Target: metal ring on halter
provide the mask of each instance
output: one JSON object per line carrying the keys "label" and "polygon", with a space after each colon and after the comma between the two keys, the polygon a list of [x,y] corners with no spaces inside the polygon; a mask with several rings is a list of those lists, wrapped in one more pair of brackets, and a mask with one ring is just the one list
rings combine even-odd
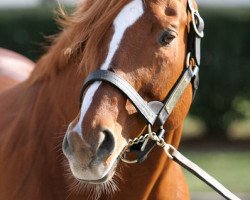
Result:
{"label": "metal ring on halter", "polygon": [[189,52],[186,57],[186,68],[189,68],[191,73],[192,73],[192,76],[197,76],[198,72],[199,72],[199,68],[196,64],[193,68],[190,67],[191,63],[190,65],[191,59],[191,52]]}
{"label": "metal ring on halter", "polygon": [[186,57],[186,68],[189,68],[190,66],[191,56],[191,52],[189,52]]}
{"label": "metal ring on halter", "polygon": [[201,31],[198,30],[197,25],[198,23],[198,25],[204,22],[203,21],[203,20],[200,16],[199,12],[196,10],[192,10],[191,13],[192,19],[192,23],[195,31],[197,35],[201,38],[205,37],[204,36],[204,34],[203,30]]}
{"label": "metal ring on halter", "polygon": [[125,152],[124,154],[123,152],[120,156],[121,161],[122,161],[128,164],[134,164],[138,163],[138,159],[133,160],[129,160],[124,157]]}

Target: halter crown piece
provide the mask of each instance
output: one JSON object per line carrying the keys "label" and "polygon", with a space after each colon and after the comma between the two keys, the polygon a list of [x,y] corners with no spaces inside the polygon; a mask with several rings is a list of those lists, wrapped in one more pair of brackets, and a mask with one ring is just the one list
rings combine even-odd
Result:
{"label": "halter crown piece", "polygon": [[[157,145],[163,147],[168,157],[188,170],[215,190],[226,199],[233,200],[241,200],[228,190],[216,180],[184,156],[172,146],[166,143],[163,138],[165,131],[163,127],[174,108],[187,87],[191,82],[193,89],[193,99],[199,86],[199,77],[198,73],[199,71],[201,50],[200,48],[201,40],[204,36],[204,22],[199,13],[194,6],[192,0],[188,0],[188,11],[190,12],[191,16],[190,30],[188,34],[188,40],[186,60],[186,64],[181,75],[166,98],[165,102],[155,101],[147,103],[144,100],[129,83],[114,72],[107,70],[99,70],[95,71],[88,76],[83,85],[80,95],[80,108],[83,100],[83,94],[89,85],[96,81],[104,81],[109,83],[118,88],[121,92],[125,94],[145,120],[148,126],[148,133],[140,136],[129,141],[126,148],[120,157],[122,161],[130,164],[133,163],[140,163],[145,160],[152,149]],[[132,151],[136,156],[136,160],[129,160],[126,155]],[[160,128],[155,132],[152,131],[152,126]]]}

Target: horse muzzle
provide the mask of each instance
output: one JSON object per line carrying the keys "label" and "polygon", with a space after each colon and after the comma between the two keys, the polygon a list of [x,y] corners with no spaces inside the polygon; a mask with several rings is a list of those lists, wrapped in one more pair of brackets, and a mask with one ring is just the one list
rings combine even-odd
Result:
{"label": "horse muzzle", "polygon": [[68,160],[71,171],[74,177],[79,180],[84,182],[97,184],[105,182],[109,180],[113,175],[117,160],[117,158],[111,154],[114,152],[115,144],[115,140],[112,132],[107,129],[100,131],[96,134],[95,140],[91,144],[84,140],[79,133],[73,130],[69,126],[69,128],[65,135],[62,148],[64,153]]}

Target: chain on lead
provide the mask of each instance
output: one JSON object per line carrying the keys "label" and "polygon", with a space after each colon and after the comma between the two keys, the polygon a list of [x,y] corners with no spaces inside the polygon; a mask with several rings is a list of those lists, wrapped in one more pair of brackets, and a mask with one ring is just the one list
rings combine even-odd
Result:
{"label": "chain on lead", "polygon": [[[176,149],[171,145],[167,144],[164,139],[158,136],[157,135],[156,133],[152,131],[152,129],[151,125],[148,125],[148,133],[139,137],[137,137],[132,140],[130,139],[128,142],[128,146],[132,146],[132,145],[140,143],[143,143],[141,150],[142,149],[143,151],[146,145],[148,140],[150,139],[156,142],[157,145],[163,148],[165,152],[170,159],[173,159],[172,153],[170,153]],[[130,164],[137,163],[139,159],[131,160],[126,159],[126,154],[128,151],[128,149],[122,153],[120,157],[123,162]],[[160,129],[163,129],[163,126],[161,126]]]}
{"label": "chain on lead", "polygon": [[[162,138],[158,136],[157,136],[155,132],[152,132],[152,130],[151,125],[148,125],[148,136],[149,134],[148,140],[149,138],[155,141],[157,145],[163,148],[167,156],[171,159],[173,159],[172,153],[171,152],[175,150],[177,150],[171,145],[166,143],[164,139],[165,138]],[[163,126],[161,126],[160,129],[163,129]]]}
{"label": "chain on lead", "polygon": [[[128,146],[132,146],[132,145],[145,142],[145,141],[150,139],[157,142],[158,145],[163,147],[164,140],[162,139],[164,138],[159,138],[156,134],[156,133],[152,131],[151,125],[148,125],[148,133],[144,135],[139,136],[141,137],[136,137],[132,140],[133,139],[129,139],[128,144]],[[164,127],[159,127],[162,128]]]}
{"label": "chain on lead", "polygon": [[[164,140],[164,139],[158,136],[157,135],[156,133],[152,131],[152,129],[151,125],[148,125],[148,134],[150,139],[154,141],[158,144],[158,143],[160,144],[165,141]],[[160,129],[163,129],[163,126],[161,126]],[[160,146],[162,145],[158,145]]]}
{"label": "chain on lead", "polygon": [[137,137],[132,140],[130,139],[128,142],[128,146],[132,146],[132,145],[144,142],[149,136],[149,134],[144,134],[146,135],[143,135],[139,137]]}
{"label": "chain on lead", "polygon": [[152,132],[152,129],[150,123],[148,126],[148,133],[144,135],[139,136],[141,137],[136,137],[132,140],[133,139],[129,139],[128,144],[128,146],[131,146],[135,144],[141,143],[149,139],[153,140],[154,141],[159,142],[160,140],[160,139],[156,134],[155,132]]}
{"label": "chain on lead", "polygon": [[[145,143],[143,142],[148,143],[146,142],[145,141],[150,139],[156,142],[157,145],[163,148],[167,145],[167,144],[164,139],[164,138],[159,137],[156,133],[152,131],[152,128],[150,124],[148,126],[148,133],[144,135],[142,135],[139,137],[137,137],[132,140],[130,139],[128,142],[128,146],[132,146],[132,145],[140,143]],[[163,126],[161,126],[160,129],[163,129]],[[143,147],[142,148],[143,150]]]}

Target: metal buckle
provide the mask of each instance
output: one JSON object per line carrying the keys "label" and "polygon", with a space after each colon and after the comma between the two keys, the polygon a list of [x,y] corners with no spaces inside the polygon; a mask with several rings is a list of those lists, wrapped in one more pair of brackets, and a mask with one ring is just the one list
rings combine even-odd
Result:
{"label": "metal buckle", "polygon": [[120,156],[121,161],[126,163],[129,164],[134,164],[138,163],[138,159],[132,160],[127,159],[126,156],[126,155],[128,152],[126,149],[125,152],[123,152]]}
{"label": "metal buckle", "polygon": [[190,66],[191,56],[191,52],[188,52],[187,56],[186,57],[186,68],[189,68]]}
{"label": "metal buckle", "polygon": [[197,10],[193,10],[192,8],[191,12],[192,20],[193,27],[198,37],[203,38],[204,36],[204,30],[203,32],[204,26],[204,21],[201,17],[198,11]]}
{"label": "metal buckle", "polygon": [[186,57],[186,68],[189,69],[190,73],[191,71],[192,77],[197,75],[199,71],[199,67],[196,65],[194,65],[194,68],[192,68],[190,62],[191,64],[191,58],[192,60],[191,53],[192,52],[189,52]]}

